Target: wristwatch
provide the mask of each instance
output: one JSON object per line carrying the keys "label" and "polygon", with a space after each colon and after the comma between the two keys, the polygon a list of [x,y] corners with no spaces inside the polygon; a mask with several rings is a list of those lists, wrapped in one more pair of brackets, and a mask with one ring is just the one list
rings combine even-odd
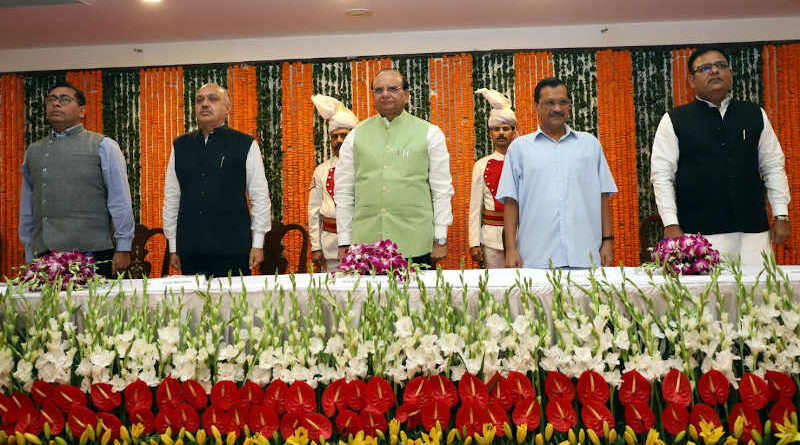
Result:
{"label": "wristwatch", "polygon": [[774,218],[775,221],[789,221],[789,216],[787,215],[775,215]]}
{"label": "wristwatch", "polygon": [[447,238],[445,237],[441,238],[435,238],[434,241],[437,244],[441,245],[445,245],[447,241]]}

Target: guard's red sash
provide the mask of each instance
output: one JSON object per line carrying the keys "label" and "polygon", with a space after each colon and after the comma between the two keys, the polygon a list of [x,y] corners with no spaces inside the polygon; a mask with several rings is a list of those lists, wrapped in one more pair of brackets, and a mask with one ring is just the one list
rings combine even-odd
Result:
{"label": "guard's red sash", "polygon": [[[484,172],[484,181],[492,196],[496,197],[500,177],[502,172],[504,161],[495,159],[489,159]],[[495,198],[494,201],[494,211],[502,214],[505,206]]]}
{"label": "guard's red sash", "polygon": [[326,189],[328,193],[334,201],[334,205],[335,203],[334,192],[334,185],[335,187],[334,178],[335,166],[329,169],[326,181]]}

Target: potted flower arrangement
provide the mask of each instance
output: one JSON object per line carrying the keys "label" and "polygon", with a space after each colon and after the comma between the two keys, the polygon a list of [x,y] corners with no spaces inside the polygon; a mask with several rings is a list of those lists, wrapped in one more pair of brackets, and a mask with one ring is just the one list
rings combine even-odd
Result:
{"label": "potted flower arrangement", "polygon": [[656,245],[652,253],[653,261],[674,275],[689,275],[708,274],[713,266],[720,262],[720,255],[718,250],[714,249],[708,239],[700,234],[689,234],[674,238],[665,238]]}
{"label": "potted flower arrangement", "polygon": [[404,279],[409,271],[414,272],[415,268],[410,266],[408,262],[399,251],[397,244],[390,240],[386,239],[369,244],[357,244],[350,247],[340,263],[336,272],[345,274],[362,275],[372,274],[381,275],[392,274],[399,279]]}
{"label": "potted flower arrangement", "polygon": [[62,290],[66,289],[71,282],[73,286],[85,286],[95,276],[102,277],[95,272],[95,259],[77,251],[65,252],[52,251],[34,260],[31,264],[24,266],[16,278],[15,283],[29,288],[38,290],[45,286],[51,286],[60,285]]}

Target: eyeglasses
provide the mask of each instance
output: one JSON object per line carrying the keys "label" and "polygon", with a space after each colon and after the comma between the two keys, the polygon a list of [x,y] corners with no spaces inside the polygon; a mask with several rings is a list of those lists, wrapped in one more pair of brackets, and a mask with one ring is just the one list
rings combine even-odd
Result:
{"label": "eyeglasses", "polygon": [[46,97],[46,103],[49,105],[55,104],[53,103],[58,102],[63,106],[71,104],[76,99],[73,97],[65,94],[58,96],[54,95],[50,95]]}
{"label": "eyeglasses", "polygon": [[566,99],[557,100],[551,99],[550,100],[542,101],[541,104],[545,106],[543,107],[549,108],[553,108],[557,105],[563,108],[569,107],[570,105],[570,100]]}
{"label": "eyeglasses", "polygon": [[721,71],[729,68],[729,64],[725,61],[719,61],[712,63],[708,63],[701,65],[694,69],[693,73],[701,73],[706,74],[710,72],[712,68],[716,68]]}
{"label": "eyeglasses", "polygon": [[384,88],[380,87],[372,89],[373,93],[374,94],[379,95],[383,93],[385,91],[390,93],[391,94],[395,94],[401,91],[402,91],[402,87],[396,86],[391,86]]}

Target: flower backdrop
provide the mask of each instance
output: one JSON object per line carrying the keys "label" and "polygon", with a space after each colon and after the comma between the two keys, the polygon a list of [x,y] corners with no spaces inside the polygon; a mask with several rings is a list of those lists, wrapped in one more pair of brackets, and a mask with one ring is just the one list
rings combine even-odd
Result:
{"label": "flower backdrop", "polygon": [[[0,441],[3,445],[78,444],[233,444],[262,445],[324,443],[362,445],[579,444],[787,444],[799,441],[800,318],[790,276],[769,258],[752,286],[734,263],[712,269],[708,279],[692,293],[680,277],[652,275],[609,279],[601,269],[576,280],[560,269],[547,273],[552,298],[542,299],[531,280],[520,278],[504,293],[492,294],[483,283],[470,289],[449,285],[438,271],[435,286],[426,288],[419,274],[403,280],[370,281],[365,294],[347,290],[331,291],[329,275],[319,274],[307,289],[274,287],[253,294],[208,288],[189,294],[177,291],[157,295],[125,291],[93,281],[82,291],[44,286],[34,299],[12,283],[0,295]],[[636,283],[652,287],[644,292]]]}
{"label": "flower backdrop", "polygon": [[[574,104],[570,124],[575,129],[595,133],[601,141],[621,193],[612,198],[616,259],[626,265],[639,264],[638,221],[656,213],[649,173],[650,144],[662,113],[693,98],[686,81],[686,59],[692,48],[680,47],[473,53],[311,61],[263,62],[244,64],[12,74],[0,75],[0,201],[0,235],[2,239],[0,273],[11,274],[11,268],[22,263],[23,253],[16,236],[20,165],[24,146],[48,132],[42,105],[47,88],[60,79],[69,79],[85,89],[88,96],[86,126],[118,140],[126,157],[137,222],[160,228],[163,176],[172,138],[195,127],[192,97],[198,86],[211,80],[230,87],[234,105],[230,124],[241,130],[254,133],[262,147],[273,206],[273,216],[286,222],[306,224],[305,200],[314,165],[329,157],[327,130],[312,108],[309,96],[320,93],[338,97],[362,119],[374,113],[368,82],[379,69],[391,67],[404,71],[411,83],[410,112],[441,126],[447,138],[456,193],[454,199],[455,224],[450,228],[446,268],[475,267],[467,252],[466,220],[469,179],[474,160],[492,151],[485,124],[490,106],[473,94],[475,89],[487,86],[510,96],[518,115],[520,135],[536,130],[537,121],[533,104],[533,88],[538,80],[551,75],[561,76],[569,86]],[[771,44],[736,44],[728,47],[734,73],[734,97],[763,104],[785,150],[792,196],[800,196],[797,151],[800,147],[800,97],[793,93],[800,89],[800,43]],[[792,237],[789,247],[776,249],[779,263],[800,264],[800,237]],[[298,252],[299,238],[286,241],[292,265]],[[163,239],[149,249],[157,271]],[[791,206],[791,225],[800,234],[800,212]],[[648,227],[649,245],[654,245],[661,233]]]}

